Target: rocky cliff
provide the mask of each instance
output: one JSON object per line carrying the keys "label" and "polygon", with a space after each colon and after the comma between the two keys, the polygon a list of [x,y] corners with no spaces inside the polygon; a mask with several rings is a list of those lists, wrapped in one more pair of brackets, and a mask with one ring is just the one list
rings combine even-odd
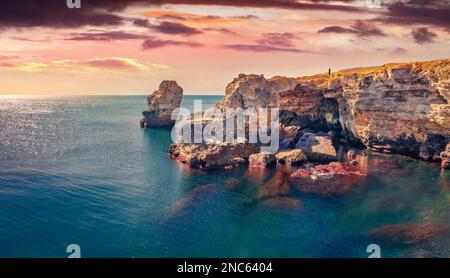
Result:
{"label": "rocky cliff", "polygon": [[236,107],[280,107],[280,122],[286,126],[298,126],[302,129],[308,129],[316,131],[334,131],[342,142],[362,143],[366,147],[377,151],[398,153],[429,160],[440,160],[440,153],[449,141],[450,133],[450,59],[434,61],[398,64],[388,64],[378,67],[350,69],[328,74],[296,78],[276,77],[267,80],[261,75],[239,75],[226,88],[224,100],[217,104],[217,108]]}
{"label": "rocky cliff", "polygon": [[148,105],[148,109],[142,112],[144,117],[140,123],[142,128],[155,127],[170,127],[174,125],[174,122],[171,118],[172,113],[175,109],[179,107],[181,103],[183,94],[183,89],[178,85],[176,81],[169,81],[165,80],[160,83],[159,89],[148,96],[147,101]]}

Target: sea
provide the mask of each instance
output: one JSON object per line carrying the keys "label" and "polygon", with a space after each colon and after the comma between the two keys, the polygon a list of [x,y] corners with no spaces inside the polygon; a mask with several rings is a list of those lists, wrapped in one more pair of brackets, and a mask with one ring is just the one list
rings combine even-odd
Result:
{"label": "sea", "polygon": [[[450,235],[448,231],[450,216],[450,175],[448,170],[441,170],[438,163],[423,162],[396,155],[368,153],[367,160],[369,175],[361,184],[340,195],[327,196],[293,191],[291,198],[297,199],[301,206],[279,205],[265,202],[257,197],[258,189],[276,176],[278,170],[269,170],[256,174],[244,167],[232,170],[203,171],[190,169],[168,157],[168,147],[171,142],[170,129],[140,129],[139,122],[146,105],[146,96],[67,96],[63,97],[31,96],[0,96],[0,257],[27,258],[64,258],[70,256],[69,245],[77,244],[81,257],[142,257],[151,258],[220,257],[341,258],[367,258],[372,254],[369,245],[377,244],[381,257],[450,257]],[[374,231],[393,225],[430,225],[447,228],[446,232],[413,240],[405,240],[375,236]],[[211,106],[220,100],[222,96],[184,96],[182,107],[192,108],[194,99],[201,99],[205,107]]]}

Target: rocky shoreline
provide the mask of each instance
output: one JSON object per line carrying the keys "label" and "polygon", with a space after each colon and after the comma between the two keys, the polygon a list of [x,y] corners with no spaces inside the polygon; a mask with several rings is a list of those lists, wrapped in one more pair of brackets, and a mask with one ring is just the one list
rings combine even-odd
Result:
{"label": "rocky shoreline", "polygon": [[[219,109],[234,108],[279,108],[280,138],[280,151],[290,151],[292,156],[298,157],[278,158],[284,154],[260,154],[260,145],[243,142],[221,143],[174,143],[169,148],[170,156],[193,168],[210,169],[227,169],[248,163],[253,167],[270,167],[277,163],[287,163],[300,164],[300,162],[327,163],[337,160],[337,152],[341,147],[357,146],[378,152],[398,154],[428,161],[441,161],[443,169],[448,169],[450,156],[450,59],[435,61],[385,65],[378,67],[350,69],[328,74],[291,78],[277,76],[267,80],[263,75],[251,75],[241,74],[226,86],[224,99],[215,106]],[[159,89],[148,98],[149,109],[143,112],[142,127],[169,127],[174,125],[174,121],[170,120],[170,113],[180,105],[183,91],[175,81],[163,81]],[[209,120],[205,117],[200,119],[203,123]],[[351,153],[345,156],[351,157]]]}

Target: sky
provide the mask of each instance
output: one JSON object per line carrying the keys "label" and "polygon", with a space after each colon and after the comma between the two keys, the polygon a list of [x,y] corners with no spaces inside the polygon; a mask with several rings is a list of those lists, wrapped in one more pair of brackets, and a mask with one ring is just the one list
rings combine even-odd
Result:
{"label": "sky", "polygon": [[381,65],[387,63],[443,59],[450,57],[450,0],[253,0],[80,0],[82,7],[69,9],[65,0],[16,0],[2,1],[0,11],[0,94],[17,95],[41,95],[118,94],[139,95],[154,92],[162,80],[175,80],[184,88],[185,94],[223,94],[227,84],[240,73],[264,74],[267,78],[278,75],[295,77],[354,67]]}

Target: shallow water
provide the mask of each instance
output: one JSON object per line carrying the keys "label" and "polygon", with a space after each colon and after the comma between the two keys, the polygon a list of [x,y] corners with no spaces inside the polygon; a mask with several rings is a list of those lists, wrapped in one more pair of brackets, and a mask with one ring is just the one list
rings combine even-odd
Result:
{"label": "shallow water", "polygon": [[[450,236],[448,231],[416,243],[403,244],[373,237],[371,231],[393,224],[434,224],[448,228],[450,196],[450,171],[442,172],[437,164],[421,162],[398,156],[369,154],[365,163],[370,175],[362,184],[339,196],[326,197],[294,191],[291,197],[300,200],[302,206],[267,204],[255,197],[259,188],[277,174],[275,170],[261,172],[249,171],[245,168],[207,173],[188,169],[167,157],[167,149],[170,142],[170,130],[139,129],[140,112],[145,108],[145,96],[90,96],[55,98],[15,98],[1,97],[0,102],[0,257],[67,257],[66,246],[72,243],[80,244],[82,257],[367,257],[366,248],[371,242],[380,245],[382,257],[450,257]],[[213,106],[221,97],[202,97],[205,106]],[[185,97],[183,106],[191,108],[194,97]]]}

